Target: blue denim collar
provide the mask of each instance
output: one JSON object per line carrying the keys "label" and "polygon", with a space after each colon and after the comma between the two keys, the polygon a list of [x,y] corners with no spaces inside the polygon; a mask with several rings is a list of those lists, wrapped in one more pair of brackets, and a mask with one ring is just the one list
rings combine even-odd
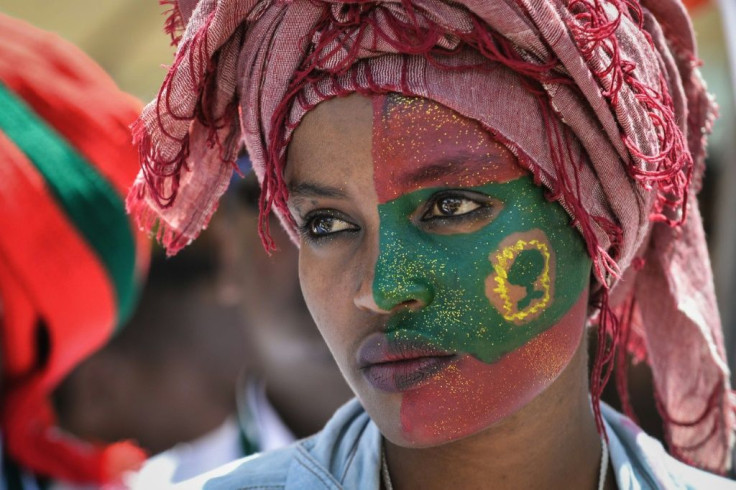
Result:
{"label": "blue denim collar", "polygon": [[[298,445],[295,457],[295,464],[291,465],[287,478],[286,488],[324,488],[337,489],[341,488],[380,489],[379,478],[381,435],[377,427],[371,420],[357,399],[353,399],[338,410],[319,435],[304,441]],[[297,482],[306,486],[299,487]]]}

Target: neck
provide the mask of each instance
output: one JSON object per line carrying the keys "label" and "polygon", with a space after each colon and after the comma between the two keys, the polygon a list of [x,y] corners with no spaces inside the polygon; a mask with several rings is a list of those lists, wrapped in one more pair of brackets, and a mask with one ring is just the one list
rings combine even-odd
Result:
{"label": "neck", "polygon": [[[569,489],[592,490],[598,488],[601,456],[601,442],[589,401],[585,350],[586,341],[582,343],[570,364],[550,387],[518,412],[478,434],[439,446],[421,449],[400,447],[386,441],[386,456],[393,486],[395,490],[460,488],[533,489]],[[614,480],[609,478],[608,489]]]}

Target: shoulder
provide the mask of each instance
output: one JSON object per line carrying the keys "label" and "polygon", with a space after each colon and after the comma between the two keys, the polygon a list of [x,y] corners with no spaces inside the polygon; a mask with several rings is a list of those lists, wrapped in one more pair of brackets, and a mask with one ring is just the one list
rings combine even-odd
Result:
{"label": "shoulder", "polygon": [[718,476],[687,465],[670,456],[659,441],[649,436],[630,419],[606,405],[601,405],[609,441],[610,458],[619,490],[648,489],[679,489],[688,490],[693,489],[724,490],[731,489],[736,490],[736,482]]}
{"label": "shoulder", "polygon": [[[380,433],[356,399],[340,408],[319,434],[295,443],[288,447],[238,460],[176,486],[180,490],[256,489],[341,488],[377,488],[378,468],[380,449]],[[376,479],[375,485],[367,480]]]}
{"label": "shoulder", "polygon": [[294,457],[297,445],[293,445],[286,448],[251,456],[237,460],[175,486],[176,490],[204,490],[260,488],[284,488],[289,467]]}

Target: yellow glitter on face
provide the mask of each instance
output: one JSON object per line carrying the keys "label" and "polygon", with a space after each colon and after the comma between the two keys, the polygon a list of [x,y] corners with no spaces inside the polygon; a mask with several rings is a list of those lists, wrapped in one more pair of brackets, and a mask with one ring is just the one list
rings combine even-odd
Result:
{"label": "yellow glitter on face", "polygon": [[[553,256],[548,242],[541,230],[536,230],[533,237],[516,238],[512,243],[501,247],[499,251],[490,258],[493,268],[489,281],[493,286],[487,293],[491,302],[499,311],[506,321],[519,325],[523,324],[538,316],[547,309],[551,302],[552,296],[552,283],[551,278],[553,265]],[[543,260],[541,270],[535,274],[534,281],[526,284],[515,283],[510,276],[510,272],[517,262],[521,254],[526,251],[536,251]],[[520,306],[525,299],[527,300],[525,306]]]}

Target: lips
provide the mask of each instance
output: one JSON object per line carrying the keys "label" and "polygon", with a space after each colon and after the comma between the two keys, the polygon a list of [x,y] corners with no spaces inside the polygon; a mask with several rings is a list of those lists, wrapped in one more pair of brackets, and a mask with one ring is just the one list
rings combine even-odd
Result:
{"label": "lips", "polygon": [[439,372],[451,365],[459,357],[454,353],[440,350],[420,340],[393,340],[389,342],[384,334],[378,333],[365,338],[358,351],[358,366],[365,379],[379,390],[393,393],[405,391],[420,387],[423,381],[430,379]]}

